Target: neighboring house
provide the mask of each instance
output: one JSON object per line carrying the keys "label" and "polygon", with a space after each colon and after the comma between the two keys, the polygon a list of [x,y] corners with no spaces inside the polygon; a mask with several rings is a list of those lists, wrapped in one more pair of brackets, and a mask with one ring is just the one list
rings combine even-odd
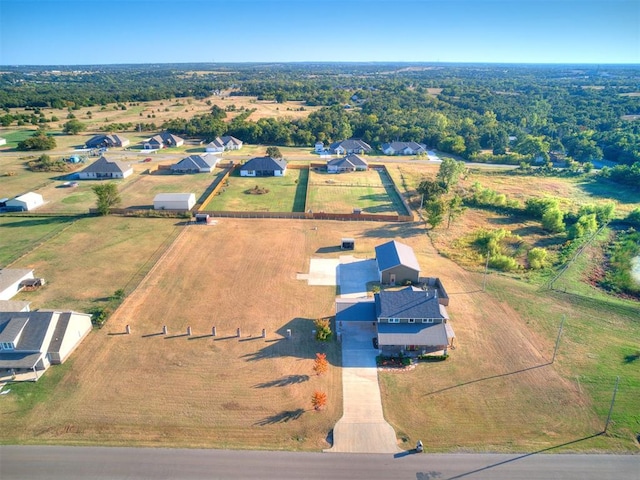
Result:
{"label": "neighboring house", "polygon": [[325,148],[324,143],[319,141],[315,143],[314,150],[315,153],[323,153],[325,152]]}
{"label": "neighboring house", "polygon": [[19,292],[24,287],[23,282],[30,279],[34,279],[33,269],[16,269],[4,268],[0,270],[0,300],[5,301],[9,300]]}
{"label": "neighboring house", "polygon": [[352,154],[347,156],[330,160],[327,163],[327,169],[328,173],[338,173],[360,171],[366,171],[368,168],[368,163],[358,155]]}
{"label": "neighboring house", "polygon": [[149,139],[143,144],[143,148],[147,150],[152,149],[158,149],[174,147],[181,147],[184,143],[184,139],[168,132],[162,132],[154,136]]}
{"label": "neighboring house", "polygon": [[[0,312],[0,377],[6,378],[23,377],[14,379],[38,380],[39,376],[52,364],[59,364],[64,362],[91,330],[91,315],[69,311],[38,311],[34,312]],[[34,373],[25,378],[22,374]]]}
{"label": "neighboring house", "polygon": [[371,152],[372,148],[368,144],[361,140],[355,139],[349,139],[338,142],[336,142],[330,145],[329,150],[331,153],[340,155],[357,154],[363,154]]}
{"label": "neighboring house", "polygon": [[42,195],[34,192],[29,192],[22,195],[16,197],[5,202],[5,208],[10,211],[30,211],[35,209],[43,205],[44,201]]}
{"label": "neighboring house", "polygon": [[255,177],[272,176],[284,176],[286,172],[286,161],[281,159],[275,159],[271,157],[255,157],[248,161],[240,167],[240,175],[243,176]]}
{"label": "neighboring house", "polygon": [[408,282],[416,283],[419,282],[420,268],[413,249],[407,245],[394,240],[375,247],[376,259],[379,273],[380,283],[385,284],[404,284]]}
{"label": "neighboring house", "polygon": [[414,142],[393,142],[389,143],[382,144],[381,148],[383,152],[387,155],[407,155],[426,154],[427,150],[426,145]]}
{"label": "neighboring house", "polygon": [[386,354],[394,354],[414,351],[420,353],[436,350],[445,350],[452,343],[454,336],[453,330],[448,323],[449,318],[445,307],[439,300],[436,290],[409,287],[399,290],[383,290],[374,295],[375,300],[376,320],[378,347]]}
{"label": "neighboring house", "polygon": [[100,134],[94,136],[85,143],[85,148],[103,148],[124,147],[128,146],[130,142],[128,138],[115,134]]}
{"label": "neighboring house", "polygon": [[78,179],[112,179],[125,178],[133,173],[133,167],[129,164],[122,162],[108,160],[103,156],[87,167],[78,173]]}
{"label": "neighboring house", "polygon": [[155,210],[181,210],[186,211],[191,210],[194,206],[196,201],[194,193],[162,193],[155,196],[153,203]]}
{"label": "neighboring house", "polygon": [[206,145],[205,150],[207,152],[216,153],[220,153],[229,150],[240,150],[243,145],[242,141],[232,136],[221,136],[223,137],[218,137],[210,143]]}
{"label": "neighboring house", "polygon": [[220,158],[214,155],[206,154],[204,155],[192,155],[184,158],[177,163],[171,166],[171,172],[178,174],[207,173],[212,172],[217,164],[220,160]]}
{"label": "neighboring house", "polygon": [[30,306],[31,302],[26,301],[8,300],[0,300],[0,312],[30,312]]}

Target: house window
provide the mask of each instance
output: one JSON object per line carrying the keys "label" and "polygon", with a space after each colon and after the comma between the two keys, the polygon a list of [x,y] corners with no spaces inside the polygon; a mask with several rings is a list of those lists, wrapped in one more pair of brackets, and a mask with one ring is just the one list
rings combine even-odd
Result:
{"label": "house window", "polygon": [[408,323],[415,323],[415,319],[408,319]]}
{"label": "house window", "polygon": [[5,350],[14,350],[14,346],[13,343],[2,342],[2,349]]}
{"label": "house window", "polygon": [[397,318],[389,318],[388,321],[388,323],[399,323],[399,319]]}
{"label": "house window", "polygon": [[423,318],[422,323],[433,323],[433,319],[424,319]]}

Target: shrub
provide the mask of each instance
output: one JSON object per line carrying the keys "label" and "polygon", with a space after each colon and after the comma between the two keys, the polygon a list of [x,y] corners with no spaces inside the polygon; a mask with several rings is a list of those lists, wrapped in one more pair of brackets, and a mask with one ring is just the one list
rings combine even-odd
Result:
{"label": "shrub", "polygon": [[535,247],[528,252],[527,257],[528,263],[530,268],[535,269],[540,269],[545,266],[548,253],[546,249],[539,247]]}
{"label": "shrub", "polygon": [[418,356],[418,360],[422,362],[435,362],[442,361],[446,360],[449,356],[448,354],[438,355],[428,355],[424,354],[426,355],[420,355]]}
{"label": "shrub", "polygon": [[542,217],[542,225],[544,229],[550,232],[555,233],[560,233],[565,230],[564,217],[564,213],[558,208],[550,208],[545,211]]}
{"label": "shrub", "polygon": [[316,339],[320,341],[328,341],[331,339],[332,333],[330,325],[330,320],[327,318],[320,318],[313,321],[316,328]]}
{"label": "shrub", "polygon": [[511,271],[516,270],[519,266],[515,259],[502,254],[498,254],[490,257],[489,260],[489,266],[494,269],[507,272]]}
{"label": "shrub", "polygon": [[640,207],[635,209],[631,212],[628,215],[625,219],[626,222],[638,227],[640,227]]}

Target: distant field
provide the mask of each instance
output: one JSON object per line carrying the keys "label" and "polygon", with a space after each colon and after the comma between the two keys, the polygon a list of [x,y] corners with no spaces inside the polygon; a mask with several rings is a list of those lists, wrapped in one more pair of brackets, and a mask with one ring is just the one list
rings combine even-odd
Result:
{"label": "distant field", "polygon": [[339,174],[329,174],[325,172],[310,171],[308,203],[307,209],[316,212],[339,213],[350,213],[356,208],[361,209],[363,213],[380,214],[406,214],[404,206],[391,185],[388,176],[376,170],[370,170],[363,172],[355,172]]}
{"label": "distant field", "polygon": [[[229,178],[229,185],[223,189],[220,195],[215,196],[209,203],[203,206],[202,210],[219,211],[235,211],[246,212],[250,211],[261,212],[304,212],[305,188],[307,170],[287,169],[285,177],[241,177],[237,171]],[[266,193],[257,195],[246,192],[257,186],[270,190]]]}
{"label": "distant field", "polygon": [[[85,107],[71,112],[81,122],[87,125],[87,132],[99,131],[107,125],[113,123],[154,123],[159,127],[165,121],[176,118],[184,118],[188,119],[194,116],[210,112],[214,104],[225,110],[234,105],[236,111],[228,111],[226,121],[230,120],[246,109],[257,109],[248,119],[255,121],[261,118],[303,118],[322,107],[312,107],[304,106],[303,102],[292,101],[279,104],[274,101],[258,101],[256,97],[234,96],[224,95],[218,96],[212,96],[206,99],[197,99],[190,97],[175,99],[144,102],[125,102],[126,109],[122,110],[117,104],[110,104],[102,106]],[[57,117],[58,121],[46,123],[50,130],[62,130],[63,126],[68,120],[69,111],[65,109],[42,108],[42,111],[47,119]],[[19,136],[0,134],[7,139],[10,147],[14,148],[18,141],[24,139]],[[12,113],[33,113],[22,109],[10,109]]]}

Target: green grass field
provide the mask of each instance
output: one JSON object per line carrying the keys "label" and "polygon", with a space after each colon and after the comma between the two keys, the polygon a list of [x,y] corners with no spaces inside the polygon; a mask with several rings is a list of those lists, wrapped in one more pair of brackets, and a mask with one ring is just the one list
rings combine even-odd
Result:
{"label": "green grass field", "polygon": [[0,267],[6,267],[19,258],[32,250],[69,226],[77,219],[73,217],[36,217],[2,216],[0,219],[0,230],[2,231],[0,243]]}
{"label": "green grass field", "polygon": [[[237,172],[229,176],[229,185],[225,187],[221,193],[213,198],[209,203],[203,206],[202,210],[215,211],[262,212],[304,212],[305,189],[307,170],[288,169],[284,177],[240,177]],[[251,194],[247,192],[257,186],[270,190],[266,194]]]}

